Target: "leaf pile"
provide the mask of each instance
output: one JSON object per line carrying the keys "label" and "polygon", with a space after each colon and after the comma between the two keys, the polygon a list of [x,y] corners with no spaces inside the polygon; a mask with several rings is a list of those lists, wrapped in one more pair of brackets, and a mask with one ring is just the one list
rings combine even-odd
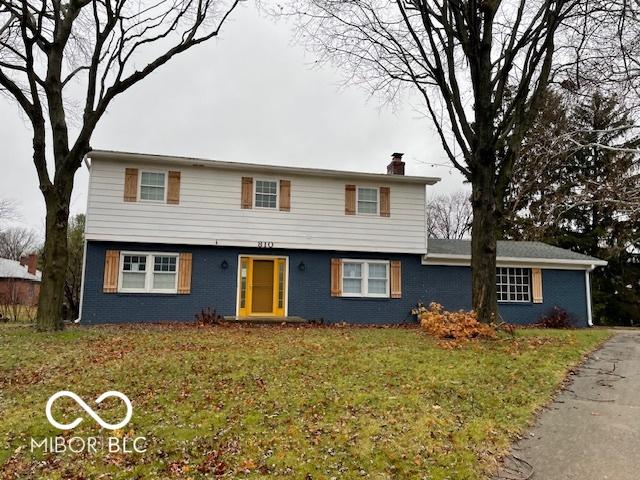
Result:
{"label": "leaf pile", "polygon": [[454,342],[448,342],[446,346],[455,346],[475,338],[495,338],[497,334],[495,327],[490,325],[479,322],[474,311],[462,311],[450,312],[443,309],[442,305],[432,302],[428,308],[419,305],[414,311],[418,318],[421,326],[427,333],[439,339],[451,340]]}

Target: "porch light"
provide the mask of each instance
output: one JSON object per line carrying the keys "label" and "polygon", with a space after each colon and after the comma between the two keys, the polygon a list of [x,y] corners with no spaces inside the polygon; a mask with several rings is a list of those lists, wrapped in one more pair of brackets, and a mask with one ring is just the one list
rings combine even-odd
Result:
{"label": "porch light", "polygon": [[298,268],[300,271],[304,271],[306,270],[306,266],[304,262],[302,261],[301,261],[298,266]]}
{"label": "porch light", "polygon": [[223,260],[220,265],[221,268],[223,269],[227,269],[228,267],[229,266],[227,261],[225,260]]}

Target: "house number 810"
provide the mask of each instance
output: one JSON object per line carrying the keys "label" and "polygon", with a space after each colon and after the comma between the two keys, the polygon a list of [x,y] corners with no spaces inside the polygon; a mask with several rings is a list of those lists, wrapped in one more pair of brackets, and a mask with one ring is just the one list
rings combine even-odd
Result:
{"label": "house number 810", "polygon": [[259,241],[258,244],[258,248],[273,248],[274,244],[273,242],[261,241]]}

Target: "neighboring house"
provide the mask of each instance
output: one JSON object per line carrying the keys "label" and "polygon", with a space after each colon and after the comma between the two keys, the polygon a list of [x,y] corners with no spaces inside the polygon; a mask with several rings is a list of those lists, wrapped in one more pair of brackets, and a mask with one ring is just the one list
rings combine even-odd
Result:
{"label": "neighboring house", "polygon": [[[395,154],[386,174],[377,174],[237,163],[189,158],[102,151],[93,151],[87,156],[90,169],[86,232],[86,247],[81,314],[82,323],[192,321],[199,310],[210,306],[226,316],[246,319],[295,317],[332,322],[384,324],[412,321],[410,310],[418,302],[438,302],[450,309],[471,309],[471,273],[468,241],[427,240],[425,214],[428,188],[439,178],[405,176],[401,154]],[[530,323],[556,305],[566,309],[583,325],[591,324],[589,272],[604,261],[538,243],[500,242],[497,277],[501,316],[509,323]]]}
{"label": "neighboring house", "polygon": [[4,258],[0,258],[0,304],[9,305],[26,305],[31,306],[37,304],[40,290],[41,272],[36,269],[37,261],[37,254],[32,254],[27,256],[22,256],[19,261]]}

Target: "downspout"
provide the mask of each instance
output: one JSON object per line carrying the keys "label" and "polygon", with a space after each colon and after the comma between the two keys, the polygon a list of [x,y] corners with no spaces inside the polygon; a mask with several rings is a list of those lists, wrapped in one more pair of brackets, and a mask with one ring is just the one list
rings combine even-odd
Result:
{"label": "downspout", "polygon": [[85,274],[86,267],[87,247],[87,242],[85,238],[83,249],[83,261],[81,281],[80,292],[80,298],[78,318],[77,318],[72,322],[76,323],[80,323],[82,317],[83,303],[84,292]]}
{"label": "downspout", "polygon": [[586,290],[587,310],[587,318],[588,326],[591,327],[593,326],[592,312],[591,297],[590,274],[590,272],[595,269],[595,265],[591,265],[590,268],[585,270],[585,286]]}
{"label": "downspout", "polygon": [[[81,280],[80,291],[80,299],[78,317],[72,321],[77,324],[80,323],[82,317],[83,303],[84,292],[85,274],[86,267],[87,247],[86,235],[85,238],[83,248],[83,260]],[[84,163],[90,175],[90,165],[88,161],[86,154],[84,158]],[[88,209],[88,193],[87,195],[87,211]],[[86,220],[85,222],[85,233],[86,231]],[[90,178],[89,181],[90,184]]]}

